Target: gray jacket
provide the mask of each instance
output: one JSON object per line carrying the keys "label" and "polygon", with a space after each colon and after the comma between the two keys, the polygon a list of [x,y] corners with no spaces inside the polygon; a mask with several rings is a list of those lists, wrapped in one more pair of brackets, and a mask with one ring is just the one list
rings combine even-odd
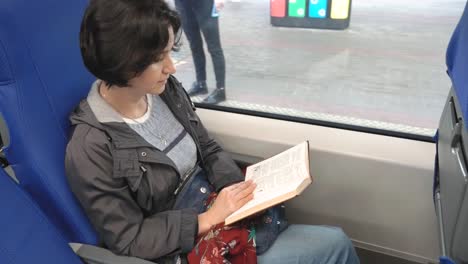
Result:
{"label": "gray jacket", "polygon": [[[104,245],[117,254],[133,256],[149,260],[164,261],[160,258],[189,252],[193,248],[198,231],[198,216],[193,210],[172,210],[176,196],[174,192],[181,182],[181,176],[172,160],[159,150],[155,148],[123,122],[99,122],[93,113],[87,100],[83,100],[70,117],[72,124],[72,135],[67,147],[65,164],[69,185],[81,204]],[[206,170],[209,180],[217,191],[226,186],[243,180],[244,176],[229,155],[210,137],[202,124],[182,86],[174,77],[170,77],[165,91],[160,95],[174,115],[194,140],[197,147],[199,164]]]}

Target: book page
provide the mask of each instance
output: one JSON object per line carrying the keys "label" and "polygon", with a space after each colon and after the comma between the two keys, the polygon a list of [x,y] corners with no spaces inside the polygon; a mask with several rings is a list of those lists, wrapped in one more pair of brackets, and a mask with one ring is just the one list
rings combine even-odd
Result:
{"label": "book page", "polygon": [[255,193],[260,193],[266,191],[272,191],[278,189],[289,189],[288,186],[297,186],[304,178],[309,177],[308,168],[308,146],[307,141],[264,161],[251,166],[247,168],[246,176],[246,180],[253,180],[257,185]]}
{"label": "book page", "polygon": [[232,223],[256,212],[260,211],[298,195],[305,187],[311,183],[311,178],[309,172],[309,159],[308,150],[309,152],[308,142],[304,142],[296,146],[266,160],[248,167],[246,173],[246,180],[253,180],[257,185],[254,194],[254,199],[250,201],[238,210],[225,219],[226,224]]}

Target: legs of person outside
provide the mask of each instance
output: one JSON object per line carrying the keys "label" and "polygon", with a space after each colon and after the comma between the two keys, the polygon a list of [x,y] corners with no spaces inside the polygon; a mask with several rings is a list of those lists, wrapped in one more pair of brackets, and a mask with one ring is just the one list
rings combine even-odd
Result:
{"label": "legs of person outside", "polygon": [[175,6],[181,17],[182,27],[187,38],[189,43],[195,68],[196,74],[196,81],[193,83],[191,89],[187,92],[190,96],[207,93],[208,91],[206,83],[206,60],[204,51],[203,46],[203,42],[200,28],[198,22],[198,20],[195,14],[192,6],[193,4],[191,0],[175,0]]}
{"label": "legs of person outside", "polygon": [[214,71],[216,79],[216,88],[203,102],[205,103],[214,104],[226,99],[225,85],[226,73],[225,59],[223,50],[221,44],[219,24],[219,18],[212,15],[214,0],[190,0],[201,4],[196,8],[195,13],[198,14],[198,19],[207,47],[212,59]]}
{"label": "legs of person outside", "polygon": [[279,235],[277,239],[271,247],[264,253],[258,256],[258,263],[261,264],[322,264],[359,264],[359,260],[356,254],[354,247],[349,239],[340,228],[327,226],[301,225],[291,225]]}
{"label": "legs of person outside", "polygon": [[[189,91],[189,95],[203,94],[207,92],[206,85],[206,65],[200,31],[202,32],[210,54],[212,59],[216,80],[216,89],[203,101],[206,103],[216,103],[225,100],[225,79],[226,74],[224,53],[221,44],[219,26],[219,18],[213,15],[213,0],[177,0],[176,5],[182,17],[184,30],[189,41],[193,56],[197,75],[197,81],[198,85],[194,85]],[[200,59],[202,53],[203,60]]]}

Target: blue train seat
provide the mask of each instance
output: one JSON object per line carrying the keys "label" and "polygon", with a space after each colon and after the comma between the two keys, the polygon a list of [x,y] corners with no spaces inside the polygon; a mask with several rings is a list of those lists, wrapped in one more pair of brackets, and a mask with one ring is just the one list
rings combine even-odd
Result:
{"label": "blue train seat", "polygon": [[1,0],[0,6],[0,112],[4,117],[9,131],[10,143],[4,150],[5,156],[12,167],[20,183],[20,187],[26,191],[61,232],[67,240],[90,244],[98,243],[96,234],[68,187],[64,167],[64,156],[69,130],[68,115],[81,99],[85,97],[94,78],[84,67],[79,50],[79,33],[81,20],[88,0],[43,0],[39,1],[21,0]]}
{"label": "blue train seat", "polygon": [[440,263],[468,263],[468,172],[467,168],[468,140],[468,91],[468,4],[454,32],[447,51],[447,70],[452,82],[452,88],[449,95],[439,124],[438,141],[438,166],[436,166],[435,197],[438,218],[442,257]]}
{"label": "blue train seat", "polygon": [[0,169],[0,208],[1,212],[0,223],[0,263],[9,264],[43,263],[56,264],[64,264],[62,263],[77,264],[82,263],[59,232],[25,192],[19,188],[15,182],[7,175],[3,169]]}

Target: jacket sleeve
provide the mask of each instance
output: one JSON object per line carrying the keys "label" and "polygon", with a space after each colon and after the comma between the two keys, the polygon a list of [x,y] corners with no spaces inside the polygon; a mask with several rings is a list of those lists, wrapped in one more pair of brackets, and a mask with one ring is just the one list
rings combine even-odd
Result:
{"label": "jacket sleeve", "polygon": [[219,191],[223,188],[237,182],[243,181],[245,177],[237,165],[229,154],[223,150],[221,146],[210,136],[196,113],[195,114],[197,120],[196,125],[196,131],[200,145],[201,151],[203,157],[205,169],[207,170],[209,180],[214,186],[216,191]]}
{"label": "jacket sleeve", "polygon": [[200,144],[201,152],[204,161],[203,165],[207,172],[209,180],[214,186],[216,191],[219,191],[226,186],[230,185],[237,182],[243,181],[245,177],[237,165],[229,154],[223,150],[221,146],[210,136],[197,114],[190,98],[186,93],[181,84],[180,85],[180,89],[184,90],[185,96],[189,105],[189,116],[190,122],[196,133]]}
{"label": "jacket sleeve", "polygon": [[[145,217],[138,205],[132,197],[129,187],[124,177],[117,178],[112,175],[113,169],[112,157],[108,143],[106,135],[97,135],[101,131],[94,131],[94,135],[86,135],[82,140],[74,138],[68,145],[65,164],[69,184],[73,192],[78,199],[98,233],[107,247],[117,254],[137,257],[150,260],[154,260],[160,257],[173,254],[189,252],[193,247],[198,231],[198,222],[197,213],[191,210],[166,211]],[[96,139],[101,136],[105,138]]]}

